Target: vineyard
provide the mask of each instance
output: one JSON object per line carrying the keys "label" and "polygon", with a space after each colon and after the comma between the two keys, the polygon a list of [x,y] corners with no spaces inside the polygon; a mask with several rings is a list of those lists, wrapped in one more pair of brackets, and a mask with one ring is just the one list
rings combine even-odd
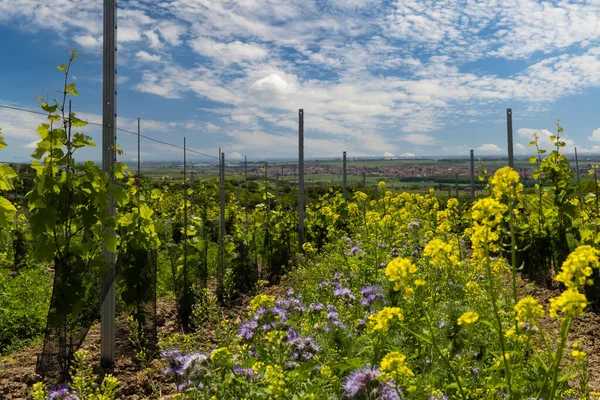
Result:
{"label": "vineyard", "polygon": [[[81,149],[97,145],[84,133],[87,123],[70,110],[69,99],[78,94],[75,84],[68,81],[71,63],[58,67],[65,75],[64,93],[54,104],[39,100],[48,120],[38,127],[39,138],[29,167],[19,173],[0,163],[0,271],[0,398],[69,399],[165,398],[202,399],[600,399],[600,317],[600,213],[596,167],[590,170],[591,184],[581,185],[562,150],[562,128],[558,123],[553,149],[541,149],[534,135],[531,186],[526,191],[519,173],[509,167],[480,165],[478,181],[482,187],[477,196],[439,196],[435,190],[409,193],[379,182],[376,189],[365,191],[357,180],[345,197],[339,186],[314,189],[305,210],[303,238],[298,236],[299,214],[296,186],[283,180],[275,195],[268,183],[236,177],[219,183],[212,175],[190,180],[146,179],[117,161],[107,174],[95,162],[76,159]],[[116,286],[118,364],[105,368],[99,365],[96,340],[102,304],[112,284]],[[21,361],[30,366],[21,376],[11,375]],[[23,176],[31,176],[31,185],[24,191]],[[109,212],[112,201],[116,206],[116,216]],[[0,135],[0,149],[7,147]]]}

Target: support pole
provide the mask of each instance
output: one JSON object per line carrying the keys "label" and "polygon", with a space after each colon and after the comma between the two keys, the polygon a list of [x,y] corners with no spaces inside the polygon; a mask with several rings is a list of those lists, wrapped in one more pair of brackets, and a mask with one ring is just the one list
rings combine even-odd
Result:
{"label": "support pole", "polygon": [[[104,0],[103,5],[103,112],[102,163],[103,172],[111,177],[111,184],[115,181],[111,171],[116,159],[116,50],[116,0]],[[115,304],[116,300],[115,287],[115,280],[116,270],[114,253],[108,251],[104,243],[101,250],[110,266],[110,273],[103,283],[103,291],[104,297],[101,310],[101,365],[108,368],[114,364],[115,356]],[[109,196],[108,214],[114,216],[116,210],[114,197]],[[114,231],[108,231],[109,235],[116,236]]]}
{"label": "support pole", "polygon": [[304,110],[299,108],[299,173],[298,192],[299,196],[298,203],[299,220],[298,225],[298,243],[299,247],[298,251],[302,254],[302,247],[304,243],[304,218],[305,214],[304,203]]}
{"label": "support pole", "polygon": [[471,182],[471,201],[474,202],[475,198],[475,169],[474,154],[474,150],[470,149],[470,162]]}
{"label": "support pole", "polygon": [[219,147],[220,158],[219,168],[220,178],[220,218],[219,241],[219,261],[217,277],[218,283],[218,295],[222,298],[223,290],[223,281],[225,265],[224,239],[225,237],[225,179],[224,175],[225,167],[225,156]]}
{"label": "support pole", "polygon": [[508,108],[507,111],[507,131],[508,153],[508,165],[512,168],[514,168],[514,163],[513,140],[513,132],[512,113],[512,109]]}
{"label": "support pole", "polygon": [[138,186],[140,185],[141,181],[141,122],[140,118],[138,118],[137,123],[137,180]]}
{"label": "support pole", "polygon": [[268,187],[268,163],[265,163],[265,201],[267,213],[270,209],[270,203]]}
{"label": "support pole", "polygon": [[[189,291],[187,279],[187,247],[188,231],[188,227],[187,190],[187,152],[186,139],[184,136],[183,157],[183,190],[184,212],[183,220],[184,226],[183,249],[183,298],[185,299],[186,305],[190,295],[188,291]],[[184,321],[183,320],[184,330],[188,328],[189,319]]]}
{"label": "support pole", "polygon": [[580,174],[578,161],[578,157],[577,148],[574,148],[575,152],[576,170],[577,181],[578,187],[579,197],[580,207],[580,211],[583,207],[583,201],[581,187]]}
{"label": "support pole", "polygon": [[276,202],[278,206],[279,204],[279,178],[280,176],[278,172],[276,175]]}
{"label": "support pole", "polygon": [[347,200],[347,164],[346,151],[344,151],[343,154],[343,194],[344,200]]}
{"label": "support pole", "polygon": [[247,158],[245,155],[244,159],[246,160],[244,160],[245,188],[245,195],[246,193],[245,200],[245,205],[246,211],[248,208],[249,197],[248,186],[248,173],[247,162]]}

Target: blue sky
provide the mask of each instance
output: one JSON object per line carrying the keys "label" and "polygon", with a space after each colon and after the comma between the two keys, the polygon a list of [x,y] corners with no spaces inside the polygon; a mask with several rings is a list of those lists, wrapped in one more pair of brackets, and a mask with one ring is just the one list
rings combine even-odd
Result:
{"label": "blue sky", "polygon": [[[542,146],[548,148],[555,120],[560,118],[565,131],[568,152],[575,147],[582,153],[600,153],[600,3],[596,0],[409,0],[387,1],[357,0],[121,0],[118,12],[118,111],[120,128],[135,129],[137,117],[142,119],[143,134],[181,145],[185,135],[191,148],[214,155],[221,146],[229,159],[292,157],[297,154],[297,109],[305,108],[306,150],[307,157],[340,156],[345,149],[349,156],[434,155],[467,155],[472,147],[478,155],[501,155],[506,153],[505,115],[507,106],[513,108],[517,155],[532,152],[526,145],[535,131],[541,136]],[[54,66],[66,61],[70,45],[81,51],[72,71],[81,95],[74,102],[74,110],[91,121],[101,121],[102,0],[0,0],[0,104],[29,108],[39,107],[35,97],[50,95],[61,86],[61,74]],[[10,147],[0,154],[2,161],[27,160],[36,140],[35,128],[44,117],[0,109],[0,125]],[[180,159],[180,151],[143,141],[144,160]],[[118,139],[128,158],[135,158],[135,138],[121,133]],[[85,158],[100,159],[99,148],[80,155]],[[99,131],[91,126],[86,131],[99,141]]]}

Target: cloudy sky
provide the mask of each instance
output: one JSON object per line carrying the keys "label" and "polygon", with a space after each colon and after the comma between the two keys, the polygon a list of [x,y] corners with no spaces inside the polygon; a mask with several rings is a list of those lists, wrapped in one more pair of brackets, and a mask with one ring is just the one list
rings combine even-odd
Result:
{"label": "cloudy sky", "polygon": [[[506,108],[513,108],[517,154],[530,153],[527,143],[535,131],[541,135],[546,148],[557,118],[564,127],[569,151],[576,146],[580,152],[600,152],[600,0],[406,0],[390,1],[354,0],[120,0],[118,14],[118,126],[132,130],[140,116],[144,134],[181,145],[185,135],[191,148],[215,155],[220,145],[229,157],[288,157],[296,155],[298,108],[305,109],[306,153],[308,157],[339,156],[345,149],[350,156],[419,155],[467,155],[472,147],[480,155],[506,154]],[[101,121],[101,92],[102,0],[0,0],[0,104],[29,108],[37,107],[36,96],[50,96],[61,87],[61,74],[54,66],[66,61],[70,45],[81,51],[72,73],[82,95],[74,101],[75,110],[91,121]],[[35,127],[44,117],[0,109],[0,123],[10,147],[0,155],[3,160],[26,159],[36,139]],[[174,148],[143,142],[144,159],[173,159],[180,156]],[[128,157],[135,157],[135,138],[122,134],[118,138]],[[83,155],[99,160],[99,150]],[[99,140],[98,131],[90,128],[88,132]]]}

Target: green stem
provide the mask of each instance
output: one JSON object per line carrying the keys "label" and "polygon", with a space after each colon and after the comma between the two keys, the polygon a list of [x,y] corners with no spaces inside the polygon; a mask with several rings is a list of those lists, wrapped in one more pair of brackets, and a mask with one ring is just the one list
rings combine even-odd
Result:
{"label": "green stem", "polygon": [[487,243],[487,236],[486,239],[485,251],[486,263],[486,267],[488,278],[489,283],[488,285],[494,313],[495,318],[498,325],[498,332],[500,340],[505,373],[507,381],[509,393],[508,394],[511,399],[513,398],[512,394],[511,371],[510,365],[506,357],[506,346],[504,338],[504,334],[502,326],[502,322],[499,313],[496,296],[494,292],[494,285],[490,261],[489,250]]}
{"label": "green stem", "polygon": [[570,327],[572,322],[572,318],[568,315],[563,322],[561,326],[561,336],[559,345],[557,351],[554,365],[553,366],[554,371],[553,372],[552,383],[550,395],[549,400],[553,400],[556,392],[559,369],[562,358],[564,347]]}

